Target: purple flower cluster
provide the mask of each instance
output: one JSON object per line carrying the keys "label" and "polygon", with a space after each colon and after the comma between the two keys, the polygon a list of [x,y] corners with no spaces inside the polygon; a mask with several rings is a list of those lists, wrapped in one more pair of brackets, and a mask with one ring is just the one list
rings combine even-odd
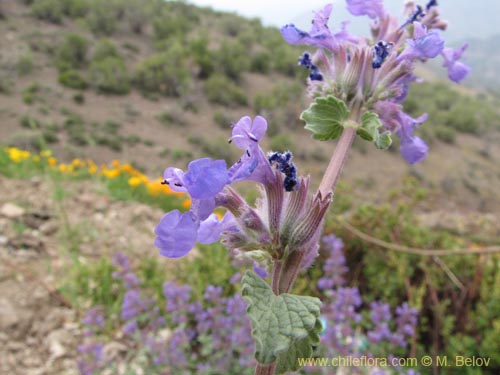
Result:
{"label": "purple flower cluster", "polygon": [[[145,297],[140,281],[131,269],[128,259],[124,254],[117,253],[113,261],[118,270],[112,275],[122,281],[126,289],[121,312],[125,342],[130,349],[124,361],[132,361],[138,353],[146,354],[145,370],[168,374],[193,373],[211,375],[215,373],[225,373],[252,374],[255,360],[253,355],[255,348],[251,334],[251,325],[246,313],[246,305],[239,293],[227,298],[220,286],[208,286],[200,300],[194,300],[191,287],[170,281],[163,284],[164,307],[156,298]],[[323,275],[318,281],[317,289],[323,293],[325,303],[322,310],[324,329],[320,342],[326,356],[342,355],[347,356],[370,355],[370,345],[376,346],[386,344],[391,348],[406,348],[408,338],[414,337],[417,320],[417,310],[404,304],[396,308],[394,318],[388,304],[373,301],[370,306],[371,329],[364,336],[361,327],[362,316],[360,310],[363,304],[359,291],[356,287],[347,287],[345,277],[348,271],[342,250],[343,241],[331,235],[323,237],[322,248],[326,258],[322,266]],[[89,375],[103,370],[108,365],[103,358],[103,344],[97,340],[96,334],[104,327],[104,317],[100,307],[89,309],[83,321],[86,327],[86,339],[79,349],[81,357],[78,363],[81,374]]]}
{"label": "purple flower cluster", "polygon": [[282,37],[291,44],[305,44],[319,48],[313,56],[307,52],[299,59],[299,64],[311,70],[309,85],[310,92],[313,97],[323,96],[332,94],[346,103],[350,109],[359,112],[373,111],[379,115],[385,129],[395,133],[401,138],[400,149],[403,157],[411,164],[419,162],[427,155],[428,147],[423,140],[414,135],[414,130],[425,118],[414,119],[402,111],[402,104],[406,97],[410,83],[419,80],[414,74],[416,63],[441,56],[444,60],[443,66],[448,70],[448,77],[455,82],[461,82],[469,73],[471,68],[459,61],[468,45],[455,50],[446,47],[440,31],[446,29],[447,23],[441,19],[437,1],[431,0],[424,6],[417,5],[412,1],[407,3],[405,9],[406,21],[400,22],[386,11],[381,0],[346,0],[349,12],[355,16],[367,16],[374,21],[371,28],[372,39],[352,36],[345,28],[344,22],[339,32],[332,32],[329,28],[328,23],[333,7],[331,3],[315,14],[310,32],[298,29],[294,24],[288,24],[281,29]]}
{"label": "purple flower cluster", "polygon": [[105,320],[100,307],[94,307],[89,309],[82,321],[84,328],[83,335],[84,333],[84,342],[80,345],[78,347],[79,358],[77,362],[77,366],[81,375],[91,375],[96,373],[106,365],[103,356],[103,345],[96,339],[96,333],[103,328]]}
{"label": "purple flower cluster", "polygon": [[[119,269],[112,275],[122,281],[126,289],[122,304],[121,315],[125,342],[130,349],[124,361],[133,361],[136,355],[145,354],[147,361],[143,363],[146,373],[178,374],[193,373],[211,375],[215,373],[225,373],[252,374],[255,363],[253,355],[255,347],[252,339],[250,321],[246,315],[246,304],[239,294],[226,298],[221,287],[207,286],[202,300],[194,301],[191,295],[191,287],[173,282],[165,282],[163,286],[163,294],[165,298],[164,313],[162,303],[154,298],[146,297],[141,288],[140,281],[131,269],[128,259],[123,253],[117,253],[112,263]],[[104,362],[102,350],[103,345],[95,339],[95,333],[102,329],[104,321],[100,308],[91,308],[83,321],[87,328],[89,339],[79,348],[81,357],[78,363],[81,374],[88,375],[101,371],[108,365]]]}
{"label": "purple flower cluster", "polygon": [[[363,304],[359,290],[355,287],[347,287],[344,277],[348,270],[342,250],[343,245],[342,240],[332,235],[323,237],[323,250],[327,257],[322,267],[323,275],[318,281],[318,289],[322,291],[324,304],[322,311],[322,320],[325,327],[320,341],[328,353],[323,356],[373,356],[370,352],[370,344],[377,346],[386,343],[393,349],[406,348],[408,339],[414,336],[417,322],[417,310],[408,306],[406,303],[396,308],[394,317],[391,313],[390,305],[378,301],[370,303],[370,315],[372,328],[363,335],[360,325],[362,318],[359,310]],[[384,353],[384,357],[388,357],[388,353]],[[317,369],[311,371],[316,373]]]}
{"label": "purple flower cluster", "polygon": [[[253,261],[254,269],[265,278],[267,265],[272,262],[283,260],[286,248],[289,255],[294,253],[297,260],[294,264],[295,269],[303,268],[312,262],[317,254],[318,242],[322,227],[322,221],[331,200],[331,193],[324,196],[319,192],[311,198],[308,197],[309,179],[298,177],[296,167],[292,160],[293,156],[290,151],[264,153],[259,144],[267,129],[267,121],[258,115],[253,121],[250,117],[243,117],[233,126],[230,141],[244,152],[240,159],[228,169],[225,161],[206,158],[195,160],[189,163],[187,172],[171,167],[166,169],[164,175],[164,183],[169,185],[173,190],[188,193],[191,198],[191,206],[189,212],[171,211],[164,215],[155,231],[156,235],[155,244],[160,250],[160,254],[172,258],[182,257],[190,251],[196,243],[211,244],[221,239],[223,244],[236,256],[245,257]],[[255,208],[250,206],[230,185],[242,180],[253,181],[261,184],[262,198],[258,200]],[[216,207],[222,207],[228,210],[220,220],[213,212]]]}

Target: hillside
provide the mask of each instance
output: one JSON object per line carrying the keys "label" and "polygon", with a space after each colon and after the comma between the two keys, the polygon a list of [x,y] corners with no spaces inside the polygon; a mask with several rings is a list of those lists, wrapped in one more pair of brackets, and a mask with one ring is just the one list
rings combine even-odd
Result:
{"label": "hillside", "polygon": [[[153,176],[160,175],[166,166],[173,165],[183,168],[190,159],[206,155],[235,161],[239,152],[226,143],[231,125],[243,115],[263,114],[271,123],[265,147],[276,150],[293,149],[301,174],[311,174],[316,182],[334,146],[330,143],[303,142],[309,137],[298,117],[309,101],[304,95],[304,72],[296,66],[296,60],[302,49],[289,47],[282,41],[277,29],[260,26],[260,22],[175,2],[129,0],[125,1],[47,0],[2,2],[0,25],[1,50],[0,63],[0,138],[3,144],[33,150],[40,149],[45,142],[60,160],[90,157],[100,164],[114,159],[128,161]],[[387,152],[378,151],[361,142],[356,143],[344,175],[345,187],[364,200],[385,201],[387,191],[397,186],[409,175],[417,176],[422,186],[430,189],[440,209],[493,212],[500,208],[498,195],[500,172],[498,165],[499,150],[494,146],[499,137],[498,100],[460,86],[428,83],[414,86],[407,110],[416,115],[429,111],[429,121],[421,127],[421,133],[432,148],[427,160],[414,167],[408,166],[399,155],[397,143]]]}

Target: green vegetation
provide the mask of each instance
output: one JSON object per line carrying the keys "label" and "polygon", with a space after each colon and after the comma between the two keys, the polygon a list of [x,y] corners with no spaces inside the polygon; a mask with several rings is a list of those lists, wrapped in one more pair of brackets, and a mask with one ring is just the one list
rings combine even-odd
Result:
{"label": "green vegetation", "polygon": [[216,74],[207,79],[204,85],[204,91],[207,98],[210,102],[227,106],[243,106],[247,105],[247,96],[244,91],[225,76],[220,74]]}
{"label": "green vegetation", "polygon": [[405,110],[409,112],[412,116],[419,116],[423,113],[428,113],[429,117],[425,124],[421,128],[426,128],[428,132],[432,132],[439,139],[445,142],[454,143],[454,132],[468,133],[477,135],[500,129],[500,113],[484,98],[458,94],[454,89],[447,85],[443,84],[430,84],[429,83],[412,85],[407,99],[404,104]]}
{"label": "green vegetation", "polygon": [[173,44],[167,51],[150,57],[145,60],[136,67],[133,77],[133,83],[143,94],[158,93],[167,96],[172,96],[176,97],[180,96],[187,91],[191,80],[190,72],[186,68],[186,57],[183,48],[180,44]]}

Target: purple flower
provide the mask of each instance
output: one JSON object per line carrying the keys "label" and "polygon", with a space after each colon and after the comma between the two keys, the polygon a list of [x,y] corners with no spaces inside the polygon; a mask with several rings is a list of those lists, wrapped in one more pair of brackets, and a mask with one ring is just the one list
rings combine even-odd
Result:
{"label": "purple flower", "polygon": [[411,59],[419,58],[423,59],[436,57],[443,51],[444,45],[444,41],[441,37],[438,31],[432,30],[434,31],[427,32],[426,28],[419,22],[414,22],[414,30],[413,39],[408,39],[407,42],[408,45],[399,57],[400,60],[405,59]]}
{"label": "purple flower", "polygon": [[170,186],[173,190],[181,192],[188,192],[193,199],[203,199],[212,198],[223,189],[225,185],[229,182],[225,160],[214,160],[210,158],[202,158],[189,163],[188,168],[188,172],[186,173],[179,169],[171,167],[167,168],[164,173],[164,182]]}
{"label": "purple flower", "polygon": [[140,291],[136,289],[126,291],[122,304],[121,318],[124,320],[128,320],[135,317],[144,311],[149,307],[149,302],[142,297]]}
{"label": "purple flower", "polygon": [[196,241],[199,223],[191,212],[187,212],[182,214],[177,210],[173,210],[163,216],[155,230],[156,238],[154,243],[156,247],[160,248],[160,254],[167,257],[176,258],[186,255],[193,247]]}
{"label": "purple flower", "polygon": [[402,112],[400,114],[400,120],[401,126],[398,134],[401,140],[400,147],[400,151],[404,159],[411,164],[414,164],[423,160],[427,155],[429,148],[421,138],[413,135],[415,127],[423,122],[427,119],[427,113],[416,119],[414,119]]}
{"label": "purple flower", "polygon": [[347,0],[347,9],[352,15],[359,16],[365,15],[372,19],[381,18],[385,15],[385,11],[383,7],[383,0]]}
{"label": "purple flower", "polygon": [[204,244],[210,244],[214,243],[219,240],[223,232],[229,230],[233,230],[237,227],[234,217],[230,212],[226,212],[224,216],[220,221],[216,214],[211,214],[207,219],[200,223],[197,235],[197,242]]}
{"label": "purple flower", "polygon": [[457,83],[458,83],[467,77],[471,70],[471,68],[465,64],[458,61],[462,56],[464,52],[467,48],[469,44],[465,44],[460,48],[456,49],[446,48],[442,51],[442,55],[444,59],[444,64],[442,65],[448,69],[448,75],[449,79]]}
{"label": "purple flower", "polygon": [[245,151],[241,159],[228,170],[229,180],[233,182],[244,180],[250,180],[266,184],[270,183],[275,178],[267,158],[257,142],[263,137],[267,129],[267,122],[262,116],[256,116],[253,121],[249,116],[243,117],[234,125],[230,142],[234,142],[236,146]]}
{"label": "purple flower", "polygon": [[310,32],[306,32],[299,29],[293,24],[288,24],[281,28],[281,34],[286,41],[291,44],[305,44],[328,49],[332,51],[336,50],[341,43],[346,42],[354,42],[356,39],[351,36],[345,29],[347,23],[343,23],[341,29],[342,30],[333,35],[328,26],[328,21],[334,4],[328,4],[321,10],[315,14]]}
{"label": "purple flower", "polygon": [[104,326],[104,317],[102,313],[102,309],[99,307],[95,307],[88,310],[83,320],[82,321],[84,324],[93,328],[100,328]]}

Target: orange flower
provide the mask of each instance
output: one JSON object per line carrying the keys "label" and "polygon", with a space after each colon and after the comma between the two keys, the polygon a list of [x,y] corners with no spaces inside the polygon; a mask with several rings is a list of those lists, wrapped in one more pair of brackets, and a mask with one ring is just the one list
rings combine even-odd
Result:
{"label": "orange flower", "polygon": [[57,159],[54,157],[50,157],[49,156],[48,161],[49,166],[54,167],[57,163]]}
{"label": "orange flower", "polygon": [[132,177],[128,179],[128,183],[130,186],[135,188],[136,187],[142,184],[142,180],[140,178],[136,177]]}

